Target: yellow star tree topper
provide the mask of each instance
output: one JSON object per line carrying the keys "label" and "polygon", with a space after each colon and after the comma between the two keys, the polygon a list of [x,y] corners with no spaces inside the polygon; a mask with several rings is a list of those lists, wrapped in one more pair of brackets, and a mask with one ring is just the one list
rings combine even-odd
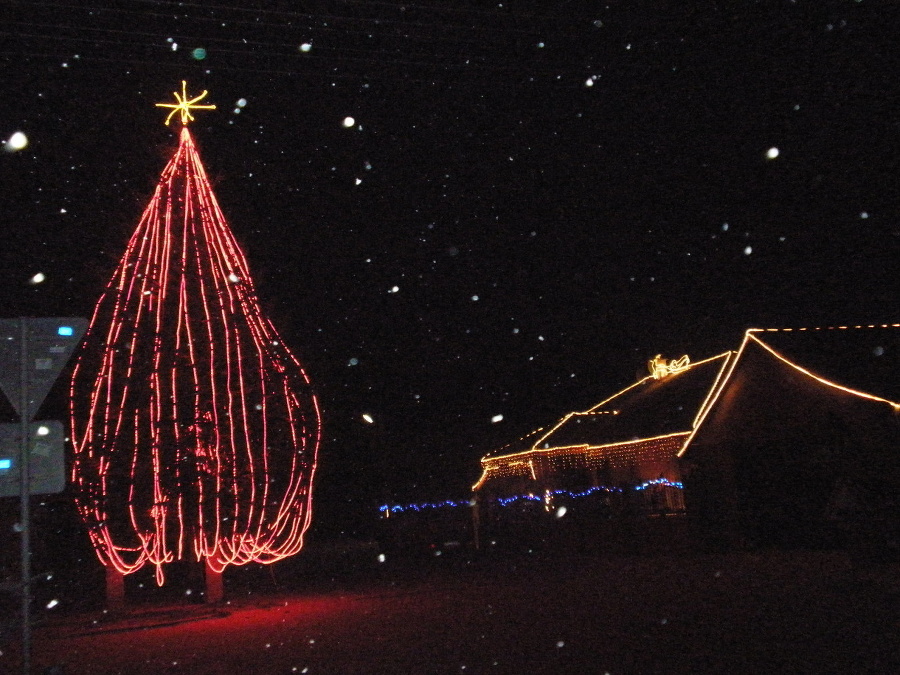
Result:
{"label": "yellow star tree topper", "polygon": [[181,124],[185,125],[194,120],[191,110],[200,109],[205,109],[209,110],[217,108],[211,104],[197,104],[209,93],[205,90],[197,96],[190,98],[187,93],[187,86],[186,81],[182,81],[182,93],[173,92],[177,103],[157,103],[155,107],[172,108],[164,123],[168,126],[172,118],[176,113],[180,113]]}

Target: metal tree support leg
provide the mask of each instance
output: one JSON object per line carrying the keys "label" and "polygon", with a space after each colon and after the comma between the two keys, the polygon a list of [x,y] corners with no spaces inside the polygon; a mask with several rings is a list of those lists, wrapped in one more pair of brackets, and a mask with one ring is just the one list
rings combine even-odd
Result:
{"label": "metal tree support leg", "polygon": [[106,592],[106,604],[109,609],[122,609],[125,605],[125,590],[124,575],[112,566],[105,566]]}
{"label": "metal tree support leg", "polygon": [[224,597],[224,590],[222,572],[213,570],[207,558],[205,565],[205,601],[208,603],[214,603],[221,602]]}

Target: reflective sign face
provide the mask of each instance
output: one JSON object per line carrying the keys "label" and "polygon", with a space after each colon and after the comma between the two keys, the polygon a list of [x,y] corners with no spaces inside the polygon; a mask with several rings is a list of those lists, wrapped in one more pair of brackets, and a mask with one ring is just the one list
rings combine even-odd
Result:
{"label": "reflective sign face", "polygon": [[[65,437],[63,424],[59,421],[32,422],[29,426],[28,451],[30,459],[29,469],[30,475],[30,494],[51,494],[60,492],[64,489],[66,481],[64,454],[64,445]],[[19,472],[20,442],[20,424],[16,423],[0,424],[0,496],[19,496],[21,481]]]}
{"label": "reflective sign face", "polygon": [[[82,318],[68,317],[64,318],[44,318],[0,319],[0,386],[18,414],[30,419],[36,415],[41,405],[87,329],[88,321]],[[25,366],[26,383],[25,410],[20,409],[23,407],[21,378],[23,366]],[[25,322],[25,343],[23,351],[21,321]]]}

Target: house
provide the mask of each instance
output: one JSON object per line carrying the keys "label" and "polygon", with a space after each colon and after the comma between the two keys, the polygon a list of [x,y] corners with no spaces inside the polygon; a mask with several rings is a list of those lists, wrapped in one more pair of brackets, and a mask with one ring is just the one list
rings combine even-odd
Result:
{"label": "house", "polygon": [[560,500],[571,503],[583,498],[603,503],[600,513],[687,514],[710,536],[728,540],[802,544],[826,541],[842,528],[859,530],[861,522],[883,522],[882,535],[894,524],[900,481],[900,323],[811,329],[749,329],[737,349],[692,363],[688,357],[667,361],[658,356],[649,363],[649,374],[587,410],[567,414],[555,424],[535,431],[481,459],[482,474],[473,489],[483,505],[506,504],[519,500],[540,502],[548,512]]}

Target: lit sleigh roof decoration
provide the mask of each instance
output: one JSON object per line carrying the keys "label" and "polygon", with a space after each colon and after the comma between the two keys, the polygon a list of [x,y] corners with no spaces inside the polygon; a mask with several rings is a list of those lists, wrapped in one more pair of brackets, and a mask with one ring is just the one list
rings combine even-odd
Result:
{"label": "lit sleigh roof decoration", "polygon": [[311,518],[312,486],[321,431],[320,412],[306,374],[260,309],[245,258],[216,202],[187,125],[194,109],[215,107],[197,104],[207,93],[189,99],[184,82],[176,104],[157,104],[179,114],[182,124],[178,149],[166,168],[116,271],[97,304],[71,380],[70,414],[75,456],[72,474],[77,506],[101,562],[127,575],[147,564],[155,565],[158,584],[164,583],[163,565],[178,559],[204,560],[214,571],[251,562],[270,563],[299,552]]}

